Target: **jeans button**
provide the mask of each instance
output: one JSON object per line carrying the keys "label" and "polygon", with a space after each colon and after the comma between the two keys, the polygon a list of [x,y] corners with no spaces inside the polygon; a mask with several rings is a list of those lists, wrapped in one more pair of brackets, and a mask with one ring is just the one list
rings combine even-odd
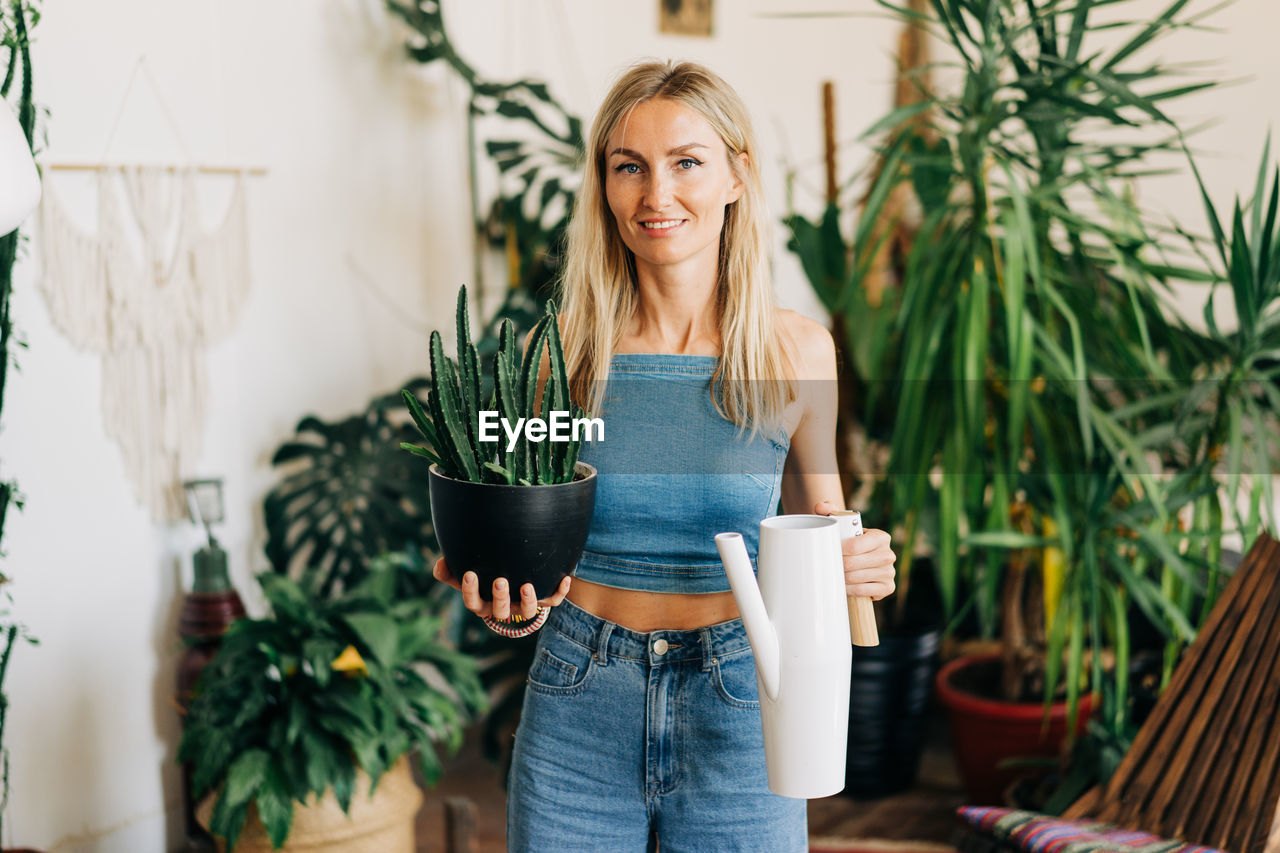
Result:
{"label": "jeans button", "polygon": [[653,645],[653,650],[656,655],[662,655],[666,653],[669,647],[668,641],[664,639],[657,639]]}

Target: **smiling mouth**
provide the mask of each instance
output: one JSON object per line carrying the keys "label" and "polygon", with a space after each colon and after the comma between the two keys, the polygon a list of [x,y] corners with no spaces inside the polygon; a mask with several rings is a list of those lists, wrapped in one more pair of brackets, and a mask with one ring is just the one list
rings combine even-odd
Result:
{"label": "smiling mouth", "polygon": [[641,227],[648,231],[659,231],[668,230],[681,224],[686,220],[680,219],[665,220],[645,221],[640,223]]}

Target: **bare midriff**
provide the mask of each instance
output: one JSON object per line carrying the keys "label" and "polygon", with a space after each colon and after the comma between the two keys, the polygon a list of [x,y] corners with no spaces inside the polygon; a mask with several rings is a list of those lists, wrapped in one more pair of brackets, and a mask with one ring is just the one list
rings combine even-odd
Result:
{"label": "bare midriff", "polygon": [[656,630],[689,630],[737,618],[739,613],[732,593],[684,594],[661,593],[614,588],[575,578],[566,597],[577,606],[601,618],[639,632],[648,632]]}

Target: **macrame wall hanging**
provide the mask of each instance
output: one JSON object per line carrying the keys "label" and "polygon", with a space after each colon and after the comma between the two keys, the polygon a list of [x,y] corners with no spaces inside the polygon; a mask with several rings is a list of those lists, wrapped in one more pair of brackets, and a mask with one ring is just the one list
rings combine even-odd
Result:
{"label": "macrame wall hanging", "polygon": [[[100,164],[46,164],[46,170],[88,170],[94,172],[97,200],[97,233],[89,235],[70,219],[47,176],[40,216],[41,287],[54,325],[79,348],[103,355],[101,399],[105,430],[120,448],[126,472],[138,499],[158,522],[182,519],[187,515],[181,480],[193,474],[202,447],[207,395],[205,348],[229,335],[236,323],[249,288],[247,245],[246,177],[265,170],[236,167]],[[221,222],[211,230],[202,229],[196,174],[221,174],[234,181],[229,207]],[[140,59],[133,74],[146,65]]]}

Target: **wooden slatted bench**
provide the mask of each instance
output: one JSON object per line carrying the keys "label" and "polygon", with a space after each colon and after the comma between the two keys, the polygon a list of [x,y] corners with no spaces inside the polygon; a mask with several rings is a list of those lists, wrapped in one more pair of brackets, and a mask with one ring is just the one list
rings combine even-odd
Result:
{"label": "wooden slatted bench", "polygon": [[1280,663],[1280,543],[1262,533],[1239,566],[1110,781],[1086,793],[1062,815],[1061,820],[1081,823],[1100,822],[1234,853],[1280,853]]}

